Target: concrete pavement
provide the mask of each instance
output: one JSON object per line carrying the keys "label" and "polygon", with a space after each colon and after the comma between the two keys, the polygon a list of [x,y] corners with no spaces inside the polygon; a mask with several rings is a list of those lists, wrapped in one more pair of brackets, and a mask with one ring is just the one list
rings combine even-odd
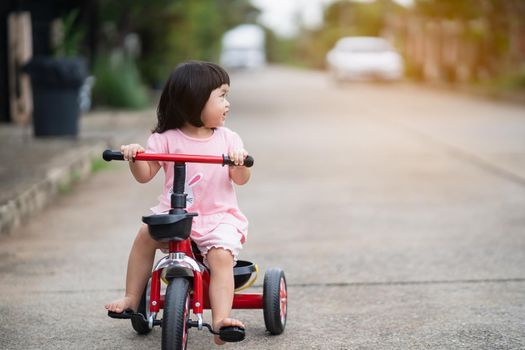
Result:
{"label": "concrete pavement", "polygon": [[138,135],[151,128],[154,117],[154,110],[135,112],[97,111],[81,116],[79,137],[75,139],[69,138],[33,138],[31,126],[20,126],[0,123],[0,235],[7,235],[53,201],[57,194],[68,190],[74,182],[84,179],[91,174],[96,163],[100,161],[100,154],[106,148],[117,147],[121,144],[136,139]]}
{"label": "concrete pavement", "polygon": [[[284,268],[289,284],[289,317],[286,332],[277,338],[266,335],[260,310],[242,310],[234,314],[248,325],[248,339],[229,349],[525,349],[525,230],[525,198],[524,173],[525,123],[521,107],[399,85],[352,84],[337,89],[321,73],[274,69],[262,72],[232,75],[232,112],[227,125],[240,133],[257,162],[249,185],[238,188],[240,204],[250,221],[250,234],[241,258],[258,262],[261,271],[275,264]],[[110,168],[83,182],[9,237],[3,237],[0,246],[0,336],[7,349],[160,349],[160,329],[145,337],[136,336],[128,323],[107,319],[102,304],[122,294],[127,254],[142,214],[154,203],[162,180],[142,186],[134,183],[125,164],[114,162]],[[189,349],[211,349],[209,335],[191,329]],[[260,290],[262,275],[253,289]],[[139,140],[146,140],[147,127]]]}

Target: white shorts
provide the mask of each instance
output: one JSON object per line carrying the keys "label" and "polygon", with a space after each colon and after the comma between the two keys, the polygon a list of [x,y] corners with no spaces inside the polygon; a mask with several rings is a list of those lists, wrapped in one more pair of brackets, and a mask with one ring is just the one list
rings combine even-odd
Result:
{"label": "white shorts", "polygon": [[206,256],[208,251],[212,248],[221,248],[230,251],[235,261],[237,261],[237,257],[242,247],[242,243],[243,235],[237,229],[237,228],[229,224],[219,224],[214,230],[202,236],[196,236],[192,235],[190,239],[195,242],[204,258],[204,264],[208,267]]}

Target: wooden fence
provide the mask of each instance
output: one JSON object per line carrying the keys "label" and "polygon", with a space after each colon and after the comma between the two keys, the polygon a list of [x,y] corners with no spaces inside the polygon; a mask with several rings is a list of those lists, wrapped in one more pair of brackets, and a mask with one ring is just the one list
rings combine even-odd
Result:
{"label": "wooden fence", "polygon": [[402,17],[388,16],[383,36],[387,37],[404,55],[406,62],[408,75],[424,80],[433,81],[437,80],[455,82],[464,82],[494,78],[502,74],[507,74],[520,71],[525,75],[525,0],[516,7],[516,11],[500,21],[490,21],[487,17],[468,21],[407,16]]}

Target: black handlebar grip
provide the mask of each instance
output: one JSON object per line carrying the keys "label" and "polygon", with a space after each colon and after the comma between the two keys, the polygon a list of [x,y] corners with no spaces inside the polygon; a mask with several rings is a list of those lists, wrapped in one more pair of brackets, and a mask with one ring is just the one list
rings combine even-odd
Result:
{"label": "black handlebar grip", "polygon": [[[248,155],[244,160],[244,161],[243,165],[246,167],[252,167],[254,164],[254,159],[253,157]],[[224,165],[235,165],[233,161],[229,159],[230,158],[226,155],[223,156],[224,161]]]}
{"label": "black handlebar grip", "polygon": [[103,159],[108,162],[112,160],[124,160],[124,155],[119,151],[113,151],[108,149],[103,152]]}
{"label": "black handlebar grip", "polygon": [[247,156],[244,160],[244,166],[248,167],[252,167],[254,164],[254,158],[251,156]]}

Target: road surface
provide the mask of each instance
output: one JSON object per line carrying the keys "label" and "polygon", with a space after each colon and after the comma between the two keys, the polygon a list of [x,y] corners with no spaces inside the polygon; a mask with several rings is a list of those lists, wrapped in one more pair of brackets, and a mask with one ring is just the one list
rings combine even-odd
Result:
{"label": "road surface", "polygon": [[[442,90],[432,90],[408,84],[349,84],[341,87],[331,83],[324,73],[270,67],[265,71],[233,73],[230,98],[233,108],[226,125],[238,132],[256,161],[251,182],[238,189],[240,205],[250,220],[250,234],[240,258],[257,262],[261,271],[274,265],[284,268],[289,284],[289,318],[285,334],[275,337],[266,334],[261,310],[242,310],[233,314],[246,323],[248,335],[244,343],[226,346],[237,349],[525,349],[525,115],[523,106],[498,103]],[[135,184],[125,164],[119,163],[80,184],[14,234],[0,239],[0,347],[7,349],[160,349],[161,331],[157,328],[147,337],[135,335],[128,322],[108,319],[102,304],[122,295],[127,255],[141,218],[155,202],[161,183],[161,177],[146,185]],[[189,349],[212,349],[210,334],[191,329]],[[261,290],[262,273],[253,289]]]}

